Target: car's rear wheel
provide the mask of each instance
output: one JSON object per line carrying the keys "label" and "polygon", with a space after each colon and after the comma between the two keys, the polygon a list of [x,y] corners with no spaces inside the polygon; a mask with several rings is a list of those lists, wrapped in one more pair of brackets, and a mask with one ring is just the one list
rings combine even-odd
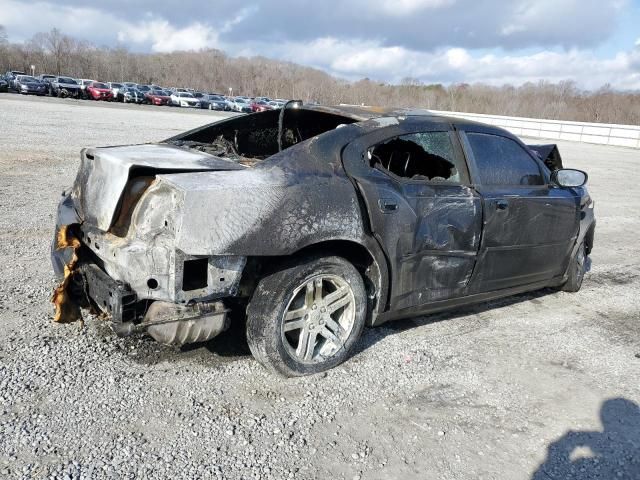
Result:
{"label": "car's rear wheel", "polygon": [[261,279],[247,308],[247,340],[254,357],[268,368],[285,376],[297,376],[314,374],[335,367],[347,359],[363,329],[367,312],[366,292],[361,275],[352,264],[340,257],[330,256],[326,257],[311,257],[289,265]]}
{"label": "car's rear wheel", "polygon": [[586,246],[583,241],[578,248],[576,253],[569,263],[567,280],[560,288],[560,290],[568,292],[575,292],[579,291],[582,285],[585,273],[587,272],[588,258],[586,251]]}

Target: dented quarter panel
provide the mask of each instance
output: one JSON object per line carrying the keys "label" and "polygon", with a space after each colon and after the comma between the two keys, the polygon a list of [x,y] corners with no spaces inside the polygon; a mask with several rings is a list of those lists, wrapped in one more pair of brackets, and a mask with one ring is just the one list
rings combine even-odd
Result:
{"label": "dented quarter panel", "polygon": [[348,240],[361,242],[364,236],[363,223],[356,193],[339,162],[322,161],[308,152],[311,147],[304,142],[289,149],[250,170],[238,171],[195,173],[159,176],[159,180],[177,191],[183,200],[176,207],[176,247],[192,255],[207,255],[211,254],[269,256],[290,254],[309,245],[329,240]]}
{"label": "dented quarter panel", "polygon": [[[203,153],[189,151],[168,145],[148,144],[146,145],[82,149],[80,169],[72,190],[72,196],[76,202],[76,207],[81,218],[105,231],[110,228],[123,190],[134,168],[152,168],[156,170],[171,170],[194,171],[242,169],[243,167],[230,161],[217,158]],[[95,161],[97,156],[101,161]]]}

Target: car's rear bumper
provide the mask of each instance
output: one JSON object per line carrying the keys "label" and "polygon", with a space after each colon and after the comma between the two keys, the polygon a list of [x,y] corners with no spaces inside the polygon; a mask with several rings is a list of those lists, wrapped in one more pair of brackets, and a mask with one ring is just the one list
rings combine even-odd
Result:
{"label": "car's rear bumper", "polygon": [[228,311],[222,301],[200,302],[184,305],[160,301],[138,301],[137,296],[127,284],[114,280],[95,263],[88,262],[80,265],[78,272],[79,281],[90,305],[98,308],[109,317],[113,331],[119,336],[125,336],[145,331],[160,343],[171,345],[180,345],[209,340],[228,328]]}
{"label": "car's rear bumper", "polygon": [[[196,263],[203,268],[194,269],[193,257],[187,256],[176,250],[171,254],[157,245],[128,242],[88,226],[80,219],[71,196],[64,194],[58,208],[57,221],[51,255],[54,272],[61,282],[56,303],[59,313],[72,308],[76,316],[64,318],[56,316],[57,321],[72,321],[80,318],[79,308],[93,308],[110,318],[114,332],[122,336],[145,331],[161,343],[176,345],[209,340],[227,328],[227,310],[224,303],[236,294],[245,259],[223,257],[197,258]],[[184,283],[199,278],[202,283],[197,289]],[[147,276],[156,282],[155,286],[143,281]],[[222,277],[228,280],[223,283],[216,281]],[[158,259],[169,259],[164,264]]]}

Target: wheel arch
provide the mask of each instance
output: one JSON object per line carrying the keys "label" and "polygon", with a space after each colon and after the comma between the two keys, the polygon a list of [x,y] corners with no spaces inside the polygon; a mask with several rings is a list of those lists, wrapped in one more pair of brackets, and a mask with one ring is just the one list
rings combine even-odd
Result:
{"label": "wheel arch", "polygon": [[273,257],[249,257],[246,266],[241,287],[243,295],[250,296],[260,277],[299,259],[317,256],[339,256],[350,262],[362,276],[367,294],[368,312],[367,325],[373,325],[377,316],[387,309],[389,286],[389,271],[386,257],[374,239],[368,239],[361,243],[352,240],[340,239],[334,239],[311,244],[301,248],[289,255]]}

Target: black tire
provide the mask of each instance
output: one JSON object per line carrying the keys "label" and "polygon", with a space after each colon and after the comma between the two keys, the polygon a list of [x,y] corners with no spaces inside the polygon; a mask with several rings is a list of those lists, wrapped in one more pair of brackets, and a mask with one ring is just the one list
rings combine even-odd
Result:
{"label": "black tire", "polygon": [[567,281],[559,288],[561,291],[572,292],[578,292],[582,285],[585,273],[587,272],[588,258],[586,251],[586,246],[583,241],[578,248],[574,256],[569,263]]}
{"label": "black tire", "polygon": [[[320,257],[313,256],[297,260],[266,276],[260,280],[247,308],[247,341],[253,356],[268,369],[288,377],[314,374],[333,368],[346,360],[350,355],[363,329],[367,314],[367,299],[363,280],[360,274],[352,264],[343,258],[335,256]],[[312,299],[314,310],[304,310],[310,313],[298,320],[314,323],[307,332],[317,329],[313,334],[311,354],[319,357],[308,361],[302,361],[296,356],[288,334],[283,333],[284,316],[293,301],[299,299],[306,292],[301,290],[309,283],[317,282],[319,278],[330,279],[342,282],[341,290],[348,292],[344,297],[349,296],[350,302],[343,307],[338,308],[334,313],[348,317],[350,330],[338,329],[344,340],[337,343],[326,339],[320,330],[334,332],[328,328],[332,313],[326,312],[324,308],[316,309],[316,300]],[[329,348],[329,356],[325,357],[321,350],[325,347]],[[326,285],[320,279],[320,290],[324,291]],[[303,334],[301,329],[297,341],[300,342]],[[327,290],[327,297],[332,292]],[[321,318],[328,318],[327,323]]]}

